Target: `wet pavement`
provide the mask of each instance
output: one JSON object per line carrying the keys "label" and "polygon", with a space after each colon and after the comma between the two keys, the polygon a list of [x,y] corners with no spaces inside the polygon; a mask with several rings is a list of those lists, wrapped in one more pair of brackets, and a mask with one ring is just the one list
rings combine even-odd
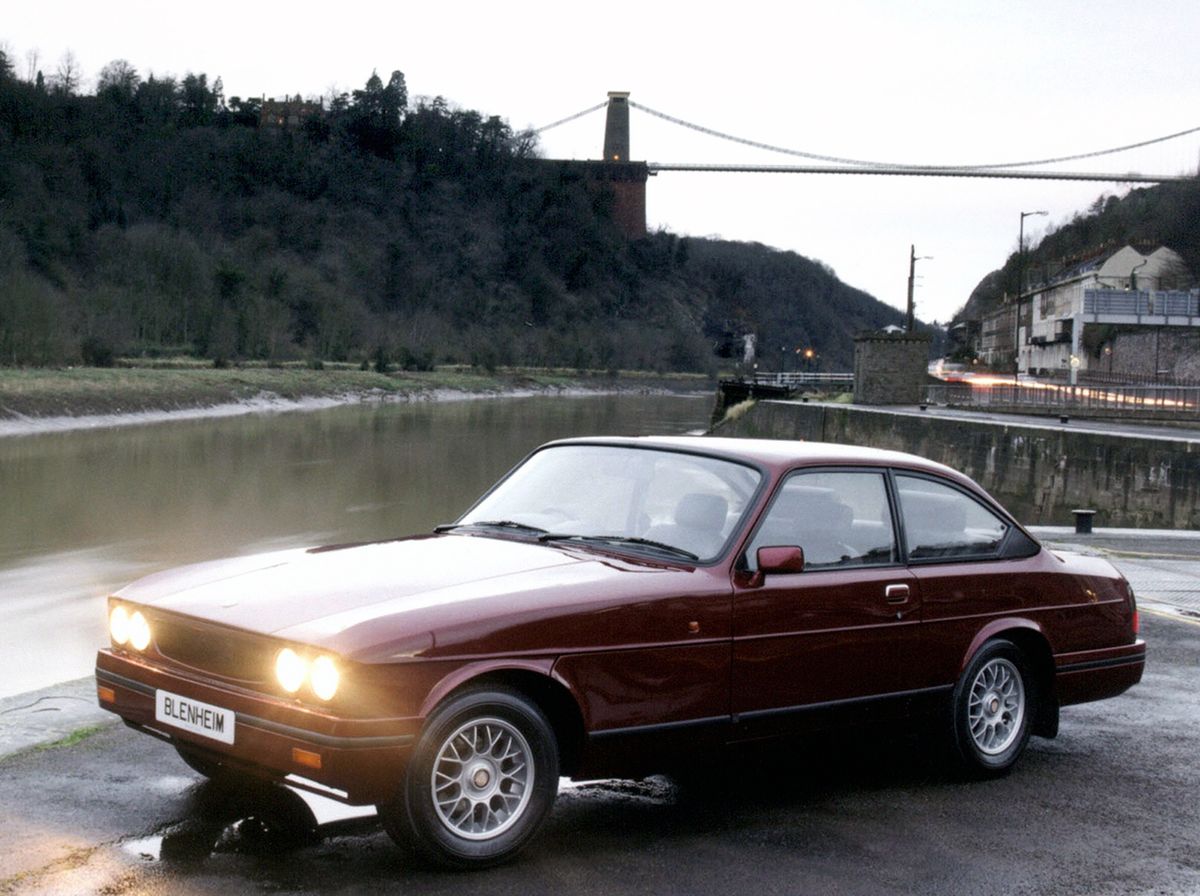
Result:
{"label": "wet pavement", "polygon": [[723,770],[677,785],[667,779],[565,783],[546,826],[527,852],[511,865],[477,874],[445,874],[423,867],[391,843],[369,810],[350,810],[327,800],[274,787],[226,789],[198,777],[164,744],[129,730],[95,707],[90,678],[0,703],[0,894],[416,893],[661,893],[800,892],[966,894],[1200,894],[1200,803],[1195,799],[1200,717],[1200,534],[1099,531],[1092,537],[1046,526],[1036,532],[1049,545],[1105,553],[1135,583],[1150,651],[1145,681],[1121,698],[1065,709],[1058,739],[1035,739],[1014,774],[999,781],[964,783],[946,769],[938,739],[929,734],[809,743],[731,756]]}

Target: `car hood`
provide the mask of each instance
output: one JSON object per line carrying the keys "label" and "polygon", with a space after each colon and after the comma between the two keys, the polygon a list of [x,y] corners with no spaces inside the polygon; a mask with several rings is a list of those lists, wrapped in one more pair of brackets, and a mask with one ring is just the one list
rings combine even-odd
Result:
{"label": "car hood", "polygon": [[472,535],[441,535],[342,547],[292,550],[203,563],[154,574],[125,587],[115,596],[216,624],[320,646],[369,661],[428,653],[438,646],[439,632],[458,632],[457,637],[443,637],[443,648],[463,640],[463,629],[494,630],[491,620],[503,617],[507,627],[558,606],[614,595],[614,579],[628,586],[615,589],[627,594],[639,574],[657,579],[689,573],[671,565],[634,561],[565,546]]}

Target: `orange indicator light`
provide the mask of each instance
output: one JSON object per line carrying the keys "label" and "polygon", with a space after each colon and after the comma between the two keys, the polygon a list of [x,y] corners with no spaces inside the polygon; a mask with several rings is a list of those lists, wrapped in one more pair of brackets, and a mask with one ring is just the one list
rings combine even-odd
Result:
{"label": "orange indicator light", "polygon": [[322,766],[321,754],[293,747],[292,750],[292,761],[298,765],[319,770]]}
{"label": "orange indicator light", "polygon": [[115,703],[115,692],[113,688],[97,685],[97,691],[98,699],[102,702],[111,703]]}

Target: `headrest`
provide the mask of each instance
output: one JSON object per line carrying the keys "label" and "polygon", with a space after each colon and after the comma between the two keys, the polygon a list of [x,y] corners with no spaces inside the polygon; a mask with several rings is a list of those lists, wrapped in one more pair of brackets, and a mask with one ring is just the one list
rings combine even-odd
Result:
{"label": "headrest", "polygon": [[681,499],[675,511],[675,522],[681,526],[713,532],[721,532],[727,519],[728,503],[724,498],[717,495],[698,493],[690,493]]}

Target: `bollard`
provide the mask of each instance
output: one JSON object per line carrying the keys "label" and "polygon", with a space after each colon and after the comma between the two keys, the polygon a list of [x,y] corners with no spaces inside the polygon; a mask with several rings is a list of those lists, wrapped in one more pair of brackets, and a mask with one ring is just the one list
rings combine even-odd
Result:
{"label": "bollard", "polygon": [[1078,534],[1092,534],[1093,530],[1093,518],[1096,513],[1096,510],[1084,509],[1074,509],[1071,511],[1075,517],[1075,532]]}

